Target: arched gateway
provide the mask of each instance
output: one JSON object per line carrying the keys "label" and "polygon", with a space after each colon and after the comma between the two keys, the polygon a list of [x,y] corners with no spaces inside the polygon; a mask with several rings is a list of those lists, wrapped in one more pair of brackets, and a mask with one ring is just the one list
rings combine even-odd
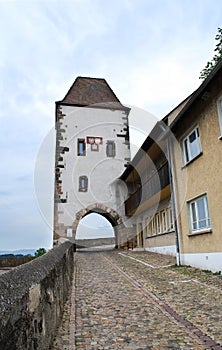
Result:
{"label": "arched gateway", "polygon": [[124,223],[124,211],[122,205],[125,198],[124,189],[118,179],[130,160],[130,151],[128,117],[130,109],[122,105],[107,83],[104,79],[78,77],[62,101],[56,102],[56,144],[54,212],[54,245],[61,238],[67,238],[74,241],[78,224],[83,217],[93,212],[103,215],[113,226],[116,238],[116,245],[120,245],[125,228]]}
{"label": "arched gateway", "polygon": [[122,219],[116,211],[112,209],[107,207],[103,204],[97,203],[95,203],[86,208],[81,210],[77,213],[76,214],[76,219],[73,224],[72,229],[73,236],[75,237],[76,233],[79,223],[83,218],[92,213],[95,213],[100,215],[107,219],[111,224],[113,228],[115,236],[115,242],[116,248],[120,243],[120,238],[119,236],[121,235],[120,228],[123,224],[123,220]]}

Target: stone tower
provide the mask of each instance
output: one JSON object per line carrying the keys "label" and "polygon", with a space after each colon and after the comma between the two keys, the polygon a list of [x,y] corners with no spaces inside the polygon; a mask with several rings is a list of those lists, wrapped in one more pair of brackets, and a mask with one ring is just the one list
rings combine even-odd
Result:
{"label": "stone tower", "polygon": [[117,235],[117,227],[123,226],[123,219],[121,215],[121,207],[118,201],[118,178],[124,170],[130,159],[129,131],[128,120],[129,108],[123,106],[107,83],[105,79],[78,77],[67,93],[63,100],[56,102],[56,142],[55,175],[54,216],[54,245],[61,238],[67,238],[74,241],[77,227],[80,220],[86,215],[93,212],[101,214],[109,220],[113,226]]}

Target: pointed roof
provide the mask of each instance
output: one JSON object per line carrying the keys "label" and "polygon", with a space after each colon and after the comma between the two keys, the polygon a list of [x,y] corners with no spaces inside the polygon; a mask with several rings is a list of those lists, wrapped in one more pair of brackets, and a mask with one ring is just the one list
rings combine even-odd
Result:
{"label": "pointed roof", "polygon": [[118,108],[123,108],[119,100],[114,93],[108,84],[105,79],[99,78],[81,77],[77,77],[73,84],[65,96],[63,100],[57,102],[62,104],[82,106],[87,106],[97,104],[107,105],[108,104],[114,104]]}

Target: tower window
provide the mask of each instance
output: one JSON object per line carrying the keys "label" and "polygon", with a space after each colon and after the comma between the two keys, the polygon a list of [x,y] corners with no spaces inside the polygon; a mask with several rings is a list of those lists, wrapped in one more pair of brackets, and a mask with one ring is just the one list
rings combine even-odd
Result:
{"label": "tower window", "polygon": [[115,142],[113,141],[107,141],[106,150],[107,157],[115,157],[116,153],[115,146]]}
{"label": "tower window", "polygon": [[72,237],[72,228],[67,228],[66,233],[67,233],[67,237]]}
{"label": "tower window", "polygon": [[88,189],[88,180],[87,176],[80,176],[79,179],[79,191],[82,192],[86,192]]}
{"label": "tower window", "polygon": [[86,154],[86,146],[85,139],[78,139],[77,144],[77,148],[78,156],[85,156]]}

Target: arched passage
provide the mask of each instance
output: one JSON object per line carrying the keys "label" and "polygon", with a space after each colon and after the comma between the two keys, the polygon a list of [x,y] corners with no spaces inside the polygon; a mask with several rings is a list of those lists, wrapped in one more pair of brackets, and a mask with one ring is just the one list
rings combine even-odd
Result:
{"label": "arched passage", "polygon": [[90,206],[84,209],[83,209],[76,214],[76,219],[73,224],[72,231],[73,231],[73,235],[76,239],[76,235],[79,224],[82,219],[92,213],[101,215],[102,216],[107,220],[109,221],[113,228],[115,237],[115,245],[117,248],[118,244],[118,229],[121,224],[122,226],[122,219],[117,212],[110,208],[105,206],[106,205],[96,203],[96,204]]}
{"label": "arched passage", "polygon": [[115,233],[114,229],[112,225],[103,215],[95,213],[89,213],[83,217],[80,221],[76,231],[76,242],[77,246],[88,247],[94,247],[105,249],[114,249],[116,245]]}

